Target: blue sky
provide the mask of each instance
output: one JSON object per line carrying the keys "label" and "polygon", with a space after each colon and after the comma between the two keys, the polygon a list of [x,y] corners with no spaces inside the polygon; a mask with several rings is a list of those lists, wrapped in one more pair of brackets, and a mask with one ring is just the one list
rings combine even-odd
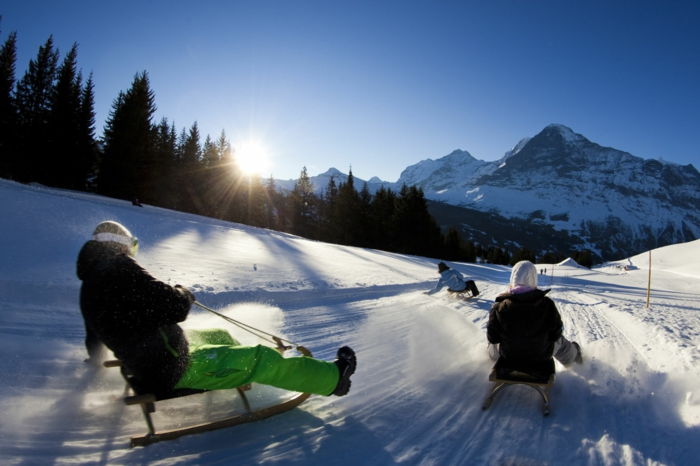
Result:
{"label": "blue sky", "polygon": [[700,166],[697,136],[700,130],[700,1],[478,1],[444,2],[379,1],[365,2],[268,0],[200,2],[42,2],[27,0],[1,6],[0,38],[3,42],[12,30],[18,33],[17,79],[23,75],[28,62],[51,34],[62,54],[76,41],[79,45],[78,62],[84,74],[94,73],[98,135],[118,94],[128,88],[136,72],[148,71],[158,107],[157,119],[167,117],[180,131],[197,121],[202,134],[217,137],[223,129],[236,148],[253,139],[262,143],[269,161],[262,175],[295,179],[304,165],[312,176],[333,167],[365,179],[375,176],[395,182],[404,168],[426,158],[440,158],[458,147],[483,160],[497,160],[523,137],[532,136],[551,123],[562,123],[593,141],[643,157]]}

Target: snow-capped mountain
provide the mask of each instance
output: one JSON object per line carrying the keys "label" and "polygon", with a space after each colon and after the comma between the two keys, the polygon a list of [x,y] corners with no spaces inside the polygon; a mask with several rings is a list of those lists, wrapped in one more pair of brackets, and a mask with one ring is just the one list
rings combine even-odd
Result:
{"label": "snow-capped mountain", "polygon": [[475,159],[468,151],[456,150],[448,155],[437,160],[428,159],[406,168],[402,173],[397,183],[400,187],[403,183],[409,186],[415,185],[423,187],[429,186],[431,192],[439,195],[452,189],[456,186],[462,186],[471,185],[482,176],[492,173],[498,166],[492,162],[487,162]]}
{"label": "snow-capped mountain", "polygon": [[527,219],[540,224],[551,224],[556,230],[565,231],[582,239],[585,244],[604,257],[641,250],[650,247],[693,240],[700,237],[700,174],[692,165],[682,166],[656,160],[646,160],[612,148],[603,147],[562,125],[549,125],[535,136],[521,141],[500,160],[492,162],[478,161],[465,152],[457,151],[440,159],[423,161],[404,170],[397,182],[419,185],[424,191],[426,198],[486,212],[495,212],[505,217]]}
{"label": "snow-capped mountain", "polygon": [[[396,183],[389,183],[374,177],[366,183],[371,193],[383,186],[398,191],[402,185],[415,185],[422,188],[427,199],[469,209],[456,224],[454,210],[449,213],[450,220],[437,219],[444,226],[459,226],[468,238],[476,211],[498,216],[501,225],[504,219],[520,219],[519,228],[550,226],[552,230],[571,236],[566,243],[571,249],[589,248],[602,258],[613,259],[630,255],[650,248],[697,239],[700,235],[700,172],[691,165],[682,166],[657,160],[644,159],[616,149],[598,145],[563,125],[551,124],[536,135],[521,140],[499,160],[489,162],[476,159],[467,151],[457,150],[439,159],[426,159],[404,169]],[[327,172],[310,178],[318,194],[323,194],[332,175],[337,185],[347,181],[347,175],[332,167]],[[522,231],[513,231],[510,244],[522,244]],[[280,188],[292,190],[295,180],[277,181]],[[365,181],[355,177],[355,189],[361,189]],[[494,228],[482,228],[486,218],[480,218],[481,230],[493,232]],[[533,235],[542,235],[540,230],[528,232]]]}
{"label": "snow-capped mountain", "polygon": [[[309,179],[314,188],[314,192],[318,195],[324,195],[332,177],[336,186],[347,182],[348,178],[348,174],[343,173],[337,169],[332,167],[325,172],[314,176],[309,176]],[[362,190],[364,184],[367,183],[369,191],[372,193],[376,192],[380,187],[395,188],[395,183],[386,182],[375,176],[368,181],[358,178],[353,175],[355,190]],[[294,189],[297,179],[290,179],[286,180],[275,180],[276,186],[280,189],[286,191],[290,191]]]}

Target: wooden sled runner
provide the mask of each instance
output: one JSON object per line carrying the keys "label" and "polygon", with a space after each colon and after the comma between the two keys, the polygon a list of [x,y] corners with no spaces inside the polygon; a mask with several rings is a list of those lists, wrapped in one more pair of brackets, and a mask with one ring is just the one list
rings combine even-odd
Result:
{"label": "wooden sled runner", "polygon": [[460,299],[467,300],[471,299],[475,297],[469,291],[469,290],[458,291],[448,290],[449,295]]}
{"label": "wooden sled runner", "polygon": [[496,395],[507,386],[518,384],[526,385],[534,389],[540,394],[543,401],[543,415],[546,416],[550,414],[550,407],[549,392],[553,384],[555,376],[555,369],[554,360],[550,359],[546,364],[534,371],[524,372],[506,367],[503,358],[499,358],[492,370],[489,376],[489,381],[494,383],[487,398],[483,402],[482,409],[485,410],[490,407]]}
{"label": "wooden sled runner", "polygon": [[[183,436],[215,430],[260,420],[289,411],[304,402],[311,395],[307,393],[301,393],[282,403],[268,407],[256,409],[252,408],[245,391],[250,389],[250,385],[235,388],[243,402],[245,412],[222,419],[176,429],[156,431],[151,414],[155,412],[155,405],[159,401],[208,392],[207,390],[185,389],[177,389],[165,396],[157,397],[152,394],[136,394],[124,397],[123,400],[126,405],[140,405],[142,411],[149,431],[143,435],[130,438],[130,447],[145,446],[161,441],[175,439]],[[104,367],[122,367],[121,361],[117,360],[104,361]],[[135,392],[129,383],[129,377],[122,371],[127,383],[127,389],[133,393]],[[312,356],[306,348],[298,347],[299,351],[306,356]]]}

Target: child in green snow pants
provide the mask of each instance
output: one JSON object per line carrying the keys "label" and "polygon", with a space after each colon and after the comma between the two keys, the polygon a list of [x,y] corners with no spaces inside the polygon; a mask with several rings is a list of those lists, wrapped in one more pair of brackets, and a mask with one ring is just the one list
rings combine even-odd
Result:
{"label": "child in green snow pants", "polygon": [[189,354],[190,360],[188,368],[175,387],[212,390],[233,388],[252,383],[265,384],[292,391],[325,395],[330,395],[338,384],[339,374],[337,366],[333,363],[304,356],[285,358],[275,349],[263,345],[251,346],[241,346],[227,331],[219,329],[209,330],[188,330],[187,337],[190,345]]}

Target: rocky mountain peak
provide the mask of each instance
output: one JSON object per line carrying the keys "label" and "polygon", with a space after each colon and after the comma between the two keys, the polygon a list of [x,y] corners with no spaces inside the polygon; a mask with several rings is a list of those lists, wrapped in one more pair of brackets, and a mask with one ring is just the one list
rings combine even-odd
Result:
{"label": "rocky mountain peak", "polygon": [[645,247],[658,244],[692,240],[700,236],[700,180],[697,170],[691,166],[682,167],[656,160],[646,160],[623,151],[599,145],[563,125],[551,124],[531,138],[522,140],[500,160],[492,162],[477,161],[460,166],[460,171],[448,166],[446,162],[454,157],[455,152],[436,161],[424,161],[405,170],[399,181],[420,186],[428,199],[485,212],[495,212],[507,218],[517,218],[548,225],[577,237],[602,256],[610,256],[630,245]]}
{"label": "rocky mountain peak", "polygon": [[325,172],[319,175],[320,176],[329,177],[333,176],[334,177],[340,177],[338,176],[346,177],[346,175],[341,172],[341,171],[334,167],[331,167]]}

